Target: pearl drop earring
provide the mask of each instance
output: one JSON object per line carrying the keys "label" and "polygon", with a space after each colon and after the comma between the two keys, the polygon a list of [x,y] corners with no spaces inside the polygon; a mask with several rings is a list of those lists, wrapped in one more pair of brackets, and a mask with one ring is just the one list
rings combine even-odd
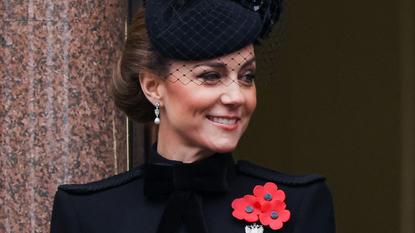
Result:
{"label": "pearl drop earring", "polygon": [[154,110],[156,116],[154,120],[154,123],[158,125],[159,123],[160,125],[160,120],[159,116],[160,112],[159,108],[160,104],[159,102],[156,103],[156,107],[155,112]]}

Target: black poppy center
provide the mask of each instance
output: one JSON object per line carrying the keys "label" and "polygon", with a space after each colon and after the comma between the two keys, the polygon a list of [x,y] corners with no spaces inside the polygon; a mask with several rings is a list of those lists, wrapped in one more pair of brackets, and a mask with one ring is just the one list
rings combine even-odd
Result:
{"label": "black poppy center", "polygon": [[272,212],[271,213],[271,218],[274,219],[278,218],[279,214],[275,211],[274,211]]}
{"label": "black poppy center", "polygon": [[268,193],[264,195],[264,199],[268,201],[271,201],[272,199],[272,195],[269,193]]}
{"label": "black poppy center", "polygon": [[248,213],[252,213],[254,209],[252,206],[247,206],[245,209],[246,212]]}

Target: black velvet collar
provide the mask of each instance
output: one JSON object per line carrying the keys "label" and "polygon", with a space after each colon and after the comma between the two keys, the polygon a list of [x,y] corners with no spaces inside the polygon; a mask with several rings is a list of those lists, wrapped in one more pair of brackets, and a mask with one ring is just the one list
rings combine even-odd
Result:
{"label": "black velvet collar", "polygon": [[157,143],[155,143],[150,149],[150,157],[149,155],[148,163],[155,164],[173,165],[177,164],[181,164],[183,162],[179,161],[171,160],[167,159],[160,155],[157,151]]}
{"label": "black velvet collar", "polygon": [[230,153],[222,154],[217,153],[205,159],[191,163],[183,163],[179,161],[168,160],[157,153],[156,144],[151,149],[149,161],[144,167],[144,195],[150,198],[164,196],[168,196],[168,202],[165,209],[158,228],[157,233],[173,233],[178,231],[182,220],[184,221],[190,233],[207,233],[206,223],[204,218],[202,202],[200,194],[208,192],[229,192],[228,180],[235,175],[236,166]]}

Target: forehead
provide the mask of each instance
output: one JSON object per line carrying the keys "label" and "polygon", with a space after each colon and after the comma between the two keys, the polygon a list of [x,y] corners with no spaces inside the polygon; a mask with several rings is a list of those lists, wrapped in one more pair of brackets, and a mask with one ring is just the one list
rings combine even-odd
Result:
{"label": "forehead", "polygon": [[243,65],[248,61],[253,61],[255,58],[254,48],[253,45],[249,45],[249,46],[229,54],[220,57],[214,58],[208,60],[196,61],[174,61],[170,66],[175,70],[179,69],[180,70],[187,70],[191,71],[198,68],[205,66],[213,66],[217,65],[218,66],[222,65],[233,69]]}

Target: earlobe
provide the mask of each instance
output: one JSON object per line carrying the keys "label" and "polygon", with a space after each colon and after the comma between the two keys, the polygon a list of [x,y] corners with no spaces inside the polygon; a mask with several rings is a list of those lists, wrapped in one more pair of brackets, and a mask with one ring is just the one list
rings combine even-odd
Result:
{"label": "earlobe", "polygon": [[149,73],[141,73],[139,77],[141,88],[144,94],[149,101],[155,106],[156,102],[161,102],[162,97],[161,96],[160,89],[160,85],[162,85],[163,81],[156,75]]}

